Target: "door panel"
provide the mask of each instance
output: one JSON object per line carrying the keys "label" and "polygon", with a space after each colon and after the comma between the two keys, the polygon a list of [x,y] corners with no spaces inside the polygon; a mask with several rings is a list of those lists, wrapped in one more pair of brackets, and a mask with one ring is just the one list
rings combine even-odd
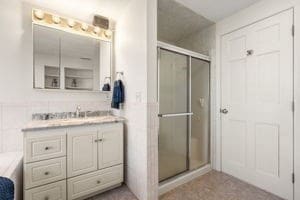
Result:
{"label": "door panel", "polygon": [[183,114],[183,116],[169,116],[164,114],[180,114],[189,112],[188,94],[189,88],[189,60],[187,56],[166,50],[160,49],[159,84],[159,111],[160,115],[159,126],[159,180],[162,181],[179,174],[188,170],[188,123],[189,121],[188,114]]}
{"label": "door panel", "polygon": [[191,110],[193,114],[190,118],[191,118],[191,128],[190,151],[190,170],[197,169],[205,165],[210,163],[210,63],[206,61],[201,60],[197,58],[192,57],[191,60]]}
{"label": "door panel", "polygon": [[286,199],[293,199],[293,187],[291,179],[291,175],[293,171],[293,114],[292,110],[293,92],[293,38],[291,33],[291,29],[293,24],[293,11],[289,10],[229,34],[223,36],[222,41],[222,107],[229,110],[228,114],[222,114],[222,169],[223,171],[246,181]]}
{"label": "door panel", "polygon": [[98,142],[98,168],[101,169],[109,167],[123,163],[123,128],[122,124],[116,124],[118,125],[104,127],[99,130],[98,137],[98,138],[102,140],[103,141]]}
{"label": "door panel", "polygon": [[91,130],[83,129],[77,128],[79,129],[73,130],[68,132],[68,157],[67,155],[68,161],[67,160],[68,168],[68,177],[71,177],[90,172],[98,170],[97,169],[97,142],[95,142],[97,139],[97,131],[95,130]]}

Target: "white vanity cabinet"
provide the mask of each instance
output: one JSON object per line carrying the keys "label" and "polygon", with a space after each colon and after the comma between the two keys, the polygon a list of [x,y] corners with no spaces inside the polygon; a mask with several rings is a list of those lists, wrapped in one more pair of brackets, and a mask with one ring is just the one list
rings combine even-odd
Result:
{"label": "white vanity cabinet", "polygon": [[123,181],[123,123],[109,123],[107,124],[85,126],[73,126],[75,127],[25,131],[24,134],[24,200],[64,200],[83,199],[96,194],[120,185]]}

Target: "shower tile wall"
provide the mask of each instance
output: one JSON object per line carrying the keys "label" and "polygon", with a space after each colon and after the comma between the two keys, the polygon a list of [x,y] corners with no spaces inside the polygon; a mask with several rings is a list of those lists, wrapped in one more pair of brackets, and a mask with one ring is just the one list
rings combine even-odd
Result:
{"label": "shower tile wall", "polygon": [[0,102],[0,152],[22,151],[23,147],[23,136],[21,130],[24,126],[27,123],[31,120],[31,116],[33,113],[56,112],[66,112],[70,111],[74,112],[77,105],[80,105],[82,110],[88,110],[92,111],[101,110],[106,110],[110,109],[110,100],[103,98],[102,100],[96,101],[43,101],[21,102]]}

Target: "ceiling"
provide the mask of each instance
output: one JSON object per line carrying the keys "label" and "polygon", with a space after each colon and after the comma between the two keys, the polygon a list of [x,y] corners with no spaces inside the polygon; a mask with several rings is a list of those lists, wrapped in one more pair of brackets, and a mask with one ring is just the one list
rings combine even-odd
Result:
{"label": "ceiling", "polygon": [[253,4],[261,0],[174,0],[186,6],[191,9],[197,13],[202,15],[208,19],[212,20],[212,21],[216,22],[235,13],[236,12]]}
{"label": "ceiling", "polygon": [[215,23],[207,19],[188,8],[177,2],[173,0],[159,0],[158,3],[158,40],[170,43],[175,43],[181,39],[188,36],[193,33],[198,31],[211,25]]}
{"label": "ceiling", "polygon": [[21,0],[39,7],[54,11],[55,13],[64,15],[69,17],[73,17],[77,19],[89,22],[92,22],[93,16],[97,14],[108,17],[114,20],[117,20],[126,6],[131,0]]}

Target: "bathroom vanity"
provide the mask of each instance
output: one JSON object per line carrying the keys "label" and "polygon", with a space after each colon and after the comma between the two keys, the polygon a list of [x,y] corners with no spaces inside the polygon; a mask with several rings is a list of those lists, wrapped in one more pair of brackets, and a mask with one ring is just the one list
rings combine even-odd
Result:
{"label": "bathroom vanity", "polygon": [[68,119],[61,119],[33,121],[23,129],[24,135],[24,200],[64,200],[83,199],[105,191],[121,185],[123,181],[123,119],[115,116],[101,116],[97,117],[92,117]]}

